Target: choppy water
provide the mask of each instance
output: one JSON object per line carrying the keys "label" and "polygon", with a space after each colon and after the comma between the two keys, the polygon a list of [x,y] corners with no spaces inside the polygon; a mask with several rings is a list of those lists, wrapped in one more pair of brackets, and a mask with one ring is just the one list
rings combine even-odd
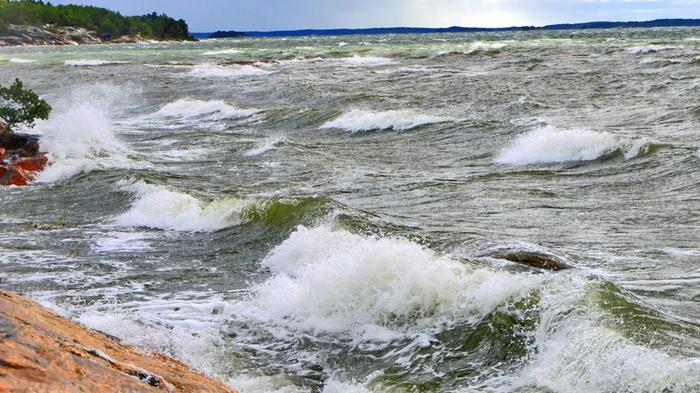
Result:
{"label": "choppy water", "polygon": [[[165,351],[245,392],[696,392],[700,384],[700,29],[660,29],[480,34],[407,35],[277,39],[212,40],[207,42],[48,48],[1,48],[0,81],[19,77],[55,106],[51,119],[36,126],[53,163],[33,187],[0,189],[0,286],[31,296],[79,321],[139,345]],[[500,247],[547,250],[570,260],[577,269],[546,274],[478,255]]]}

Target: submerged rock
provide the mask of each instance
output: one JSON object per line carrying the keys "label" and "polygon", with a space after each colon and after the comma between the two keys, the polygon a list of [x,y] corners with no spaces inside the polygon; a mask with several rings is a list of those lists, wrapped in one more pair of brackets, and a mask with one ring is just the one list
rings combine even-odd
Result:
{"label": "submerged rock", "polygon": [[490,245],[481,249],[475,257],[500,259],[531,267],[548,270],[562,270],[572,268],[567,258],[555,254],[541,249],[533,245],[522,243],[517,243],[513,244],[504,244]]}
{"label": "submerged rock", "polygon": [[177,360],[155,353],[142,354],[134,347],[121,344],[113,338],[65,319],[32,301],[13,293],[0,290],[0,392],[75,392],[79,391],[100,392],[220,392],[235,393],[233,390],[192,370]]}

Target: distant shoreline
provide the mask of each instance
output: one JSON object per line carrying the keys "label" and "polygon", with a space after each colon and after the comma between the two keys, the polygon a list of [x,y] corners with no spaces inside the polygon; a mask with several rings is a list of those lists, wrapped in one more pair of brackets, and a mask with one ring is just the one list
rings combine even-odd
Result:
{"label": "distant shoreline", "polygon": [[[356,35],[397,34],[455,33],[466,32],[497,32],[520,31],[547,31],[627,28],[683,27],[700,27],[700,19],[655,19],[657,20],[643,21],[611,22],[605,21],[578,23],[556,24],[541,26],[517,26],[497,28],[464,27],[456,26],[441,28],[401,27],[344,29],[311,29],[268,31],[246,31],[240,32],[245,37],[283,37],[306,36],[333,36]],[[208,39],[213,33],[201,32],[203,33],[191,33],[196,39]]]}

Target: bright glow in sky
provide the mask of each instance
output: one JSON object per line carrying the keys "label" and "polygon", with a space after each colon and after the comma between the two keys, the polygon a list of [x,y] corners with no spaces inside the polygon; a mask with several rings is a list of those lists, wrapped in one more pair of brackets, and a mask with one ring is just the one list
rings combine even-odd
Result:
{"label": "bright glow in sky", "polygon": [[208,32],[216,30],[276,30],[310,28],[343,28],[408,26],[415,27],[446,27],[454,25],[480,27],[500,27],[518,25],[538,25],[569,22],[646,20],[662,18],[700,18],[700,0],[256,0],[91,0],[54,0],[53,3],[64,4],[68,3],[94,5],[113,9],[128,15],[139,15],[155,11],[186,20],[193,32]]}

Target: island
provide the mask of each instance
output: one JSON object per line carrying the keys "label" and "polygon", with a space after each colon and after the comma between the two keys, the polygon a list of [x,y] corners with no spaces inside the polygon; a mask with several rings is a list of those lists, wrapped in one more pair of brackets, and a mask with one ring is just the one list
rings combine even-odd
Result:
{"label": "island", "polygon": [[37,45],[70,45],[112,43],[121,43],[170,40],[187,41],[194,40],[185,21],[181,19],[177,20],[164,14],[153,13],[140,16],[127,16],[101,7],[73,5],[55,5],[38,0],[22,0],[18,1],[0,0],[0,46]]}

